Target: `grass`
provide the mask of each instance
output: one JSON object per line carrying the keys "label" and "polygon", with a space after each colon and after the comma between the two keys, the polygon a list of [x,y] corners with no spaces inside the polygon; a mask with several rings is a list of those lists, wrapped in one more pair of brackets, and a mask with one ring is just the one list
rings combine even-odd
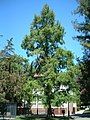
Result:
{"label": "grass", "polygon": [[54,117],[50,118],[44,118],[46,117],[43,118],[39,117],[41,118],[37,117],[32,116],[34,117],[25,117],[21,116],[23,117],[16,117],[16,119],[14,120],[71,120],[67,117],[63,117],[53,118]]}
{"label": "grass", "polygon": [[[54,118],[55,117],[49,118],[44,117],[46,116],[29,116],[31,117],[25,116],[27,117],[23,116],[17,116],[15,120],[73,120],[67,117],[56,117]],[[89,110],[85,110],[83,114],[83,115],[87,115],[86,116],[90,114],[90,108]],[[78,119],[80,120],[80,118]],[[85,119],[86,119],[86,118],[85,117]],[[82,120],[82,119],[81,118],[81,120]]]}

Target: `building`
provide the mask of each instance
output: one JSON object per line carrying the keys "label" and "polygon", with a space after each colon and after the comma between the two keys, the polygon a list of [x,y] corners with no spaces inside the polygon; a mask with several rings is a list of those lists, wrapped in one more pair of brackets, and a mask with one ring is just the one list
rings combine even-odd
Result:
{"label": "building", "polygon": [[[59,107],[53,107],[52,105],[52,107],[54,110],[54,114],[57,116],[62,116],[64,114],[65,115],[66,115],[70,114],[68,115],[75,114],[76,110],[77,112],[77,107],[76,103],[70,102],[72,103],[65,103]],[[31,108],[33,114],[47,114],[47,108],[44,107],[44,104],[43,106],[41,101],[35,101],[37,102],[33,102],[33,104]],[[65,113],[63,113],[63,112],[64,112]]]}

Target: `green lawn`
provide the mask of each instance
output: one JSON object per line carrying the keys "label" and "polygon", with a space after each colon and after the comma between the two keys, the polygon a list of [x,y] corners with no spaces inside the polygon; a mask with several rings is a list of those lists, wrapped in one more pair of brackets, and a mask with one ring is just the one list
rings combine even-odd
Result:
{"label": "green lawn", "polygon": [[70,119],[66,117],[54,118],[40,118],[36,117],[38,118],[34,117],[16,117],[16,119],[14,120],[70,120]]}

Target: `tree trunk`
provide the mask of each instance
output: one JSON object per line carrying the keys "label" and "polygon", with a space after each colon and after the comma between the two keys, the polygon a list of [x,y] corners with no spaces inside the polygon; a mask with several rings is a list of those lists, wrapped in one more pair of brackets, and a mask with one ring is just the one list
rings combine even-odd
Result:
{"label": "tree trunk", "polygon": [[52,116],[51,104],[51,101],[49,99],[48,105],[47,116],[50,117]]}

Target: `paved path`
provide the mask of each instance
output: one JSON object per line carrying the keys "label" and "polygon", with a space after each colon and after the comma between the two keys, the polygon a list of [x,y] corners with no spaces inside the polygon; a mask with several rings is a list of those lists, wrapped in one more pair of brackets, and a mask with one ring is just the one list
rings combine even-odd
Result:
{"label": "paved path", "polygon": [[76,114],[83,114],[85,110],[79,110],[81,111],[77,111]]}
{"label": "paved path", "polygon": [[71,116],[75,119],[73,120],[90,120],[90,114],[84,114],[84,111],[86,110],[81,110],[77,112],[76,113],[74,116]]}

